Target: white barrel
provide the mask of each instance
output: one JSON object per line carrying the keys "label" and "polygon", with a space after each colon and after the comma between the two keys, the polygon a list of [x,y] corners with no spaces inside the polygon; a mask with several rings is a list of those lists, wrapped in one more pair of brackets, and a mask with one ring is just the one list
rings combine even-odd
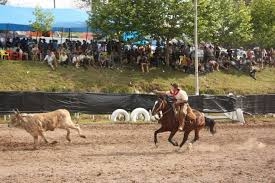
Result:
{"label": "white barrel", "polygon": [[151,121],[150,120],[150,115],[148,111],[146,109],[142,108],[138,108],[134,109],[131,113],[131,121],[133,122],[137,122],[139,116],[140,118],[141,114],[144,118],[144,121],[147,122]]}
{"label": "white barrel", "polygon": [[130,116],[128,112],[126,110],[122,109],[118,109],[114,111],[111,116],[111,121],[113,122],[117,122],[121,120],[118,120],[119,118],[124,117],[124,122],[129,122],[130,120]]}

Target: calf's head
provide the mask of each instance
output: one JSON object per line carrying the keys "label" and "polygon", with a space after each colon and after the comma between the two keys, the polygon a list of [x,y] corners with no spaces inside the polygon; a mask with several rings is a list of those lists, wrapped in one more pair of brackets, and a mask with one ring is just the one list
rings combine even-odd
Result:
{"label": "calf's head", "polygon": [[13,111],[14,113],[11,117],[11,119],[9,123],[8,122],[8,127],[19,127],[21,124],[22,120],[23,120],[21,115],[19,111],[17,110],[16,112],[15,110]]}

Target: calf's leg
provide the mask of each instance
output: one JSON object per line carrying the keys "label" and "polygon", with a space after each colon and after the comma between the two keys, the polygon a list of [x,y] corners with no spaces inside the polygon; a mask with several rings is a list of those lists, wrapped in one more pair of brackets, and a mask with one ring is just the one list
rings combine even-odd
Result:
{"label": "calf's leg", "polygon": [[79,126],[75,124],[74,125],[70,125],[69,128],[77,130],[78,133],[81,138],[86,138],[86,136],[81,133],[81,130]]}
{"label": "calf's leg", "polygon": [[41,132],[40,130],[39,134],[42,138],[47,145],[48,143],[48,142],[42,130]]}
{"label": "calf's leg", "polygon": [[71,142],[70,135],[70,129],[68,128],[66,128],[67,133],[66,138],[69,142]]}
{"label": "calf's leg", "polygon": [[38,135],[35,135],[33,136],[34,140],[34,144],[33,149],[36,150],[38,145]]}
{"label": "calf's leg", "polygon": [[[49,143],[45,136],[44,132],[42,131],[40,132],[39,133],[39,134],[42,138],[47,145]],[[49,144],[53,144],[51,145],[58,143],[57,141],[53,141]]]}

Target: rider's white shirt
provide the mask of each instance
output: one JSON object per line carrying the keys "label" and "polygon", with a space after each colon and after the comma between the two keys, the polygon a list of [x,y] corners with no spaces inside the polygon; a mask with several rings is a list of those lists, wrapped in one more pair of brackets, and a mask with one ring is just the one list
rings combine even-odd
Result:
{"label": "rider's white shirt", "polygon": [[[187,94],[184,90],[180,89],[178,93],[176,93],[178,94],[174,96],[177,101],[180,100],[188,101],[188,95]],[[168,95],[172,95],[169,90],[166,94]]]}

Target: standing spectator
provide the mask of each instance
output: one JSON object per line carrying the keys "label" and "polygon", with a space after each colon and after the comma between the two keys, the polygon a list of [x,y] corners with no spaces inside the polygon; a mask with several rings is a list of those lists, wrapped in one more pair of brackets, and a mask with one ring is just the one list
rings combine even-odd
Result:
{"label": "standing spectator", "polygon": [[255,64],[256,63],[251,63],[250,66],[250,71],[249,75],[255,80],[256,80],[256,72],[259,70]]}
{"label": "standing spectator", "polygon": [[271,64],[272,65],[275,67],[275,49],[271,48],[270,50]]}
{"label": "standing spectator", "polygon": [[255,58],[256,63],[260,63],[261,61],[262,56],[261,55],[261,51],[259,47],[255,47],[257,48],[254,48],[254,52]]}
{"label": "standing spectator", "polygon": [[233,50],[232,49],[228,49],[227,51],[228,59],[229,61],[233,60]]}
{"label": "standing spectator", "polygon": [[148,57],[145,52],[143,52],[141,58],[140,63],[141,61],[141,69],[143,73],[145,72],[149,72],[149,61]]}
{"label": "standing spectator", "polygon": [[219,61],[221,49],[219,49],[221,48],[217,45],[214,46],[215,57],[216,61]]}
{"label": "standing spectator", "polygon": [[253,60],[253,51],[250,49],[249,48],[247,52],[246,56],[247,54],[247,58],[251,63]]}

